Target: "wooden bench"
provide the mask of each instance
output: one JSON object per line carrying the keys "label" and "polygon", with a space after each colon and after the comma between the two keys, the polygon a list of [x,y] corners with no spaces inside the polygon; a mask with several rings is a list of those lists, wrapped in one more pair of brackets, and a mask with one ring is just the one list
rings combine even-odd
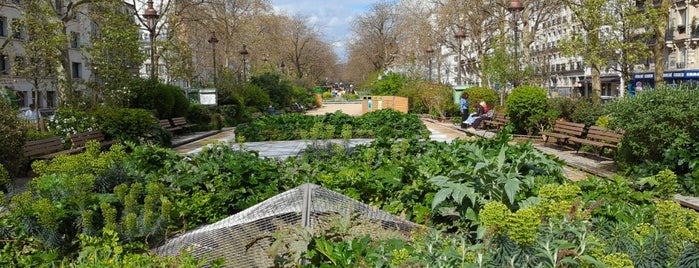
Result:
{"label": "wooden bench", "polygon": [[509,124],[509,120],[504,114],[500,113],[495,113],[492,119],[482,120],[481,123],[483,126],[482,128],[486,130],[492,129],[499,130],[504,126],[508,125]]}
{"label": "wooden bench", "polygon": [[73,154],[81,152],[82,148],[64,149],[64,145],[62,140],[58,137],[52,137],[48,138],[26,142],[23,147],[23,155],[30,160],[47,160],[55,158],[56,156],[63,155]]}
{"label": "wooden bench", "polygon": [[570,138],[582,138],[585,125],[581,123],[576,123],[564,121],[557,121],[554,125],[552,131],[543,131],[541,134],[545,136],[544,145],[548,142],[549,138],[556,138],[556,143],[560,145],[564,145],[568,142]]}
{"label": "wooden bench", "polygon": [[159,122],[160,126],[164,129],[168,131],[173,133],[178,132],[183,129],[181,128],[183,127],[175,126],[171,123],[170,119],[161,119]]}
{"label": "wooden bench", "polygon": [[105,134],[100,130],[94,130],[92,131],[82,132],[70,135],[69,137],[72,143],[74,148],[84,149],[85,145],[88,141],[93,140],[99,142],[101,147],[105,148],[115,144],[119,142],[115,140],[107,140]]}
{"label": "wooden bench", "polygon": [[588,130],[585,138],[575,137],[568,138],[570,142],[577,144],[576,152],[579,152],[580,148],[584,145],[588,145],[593,146],[599,148],[599,155],[601,156],[605,148],[608,148],[613,150],[617,150],[617,145],[621,138],[624,133],[616,132],[606,128],[597,126],[591,126]]}
{"label": "wooden bench", "polygon": [[177,127],[184,130],[190,130],[194,127],[198,125],[196,124],[192,124],[188,123],[184,117],[176,117],[171,119],[171,123],[173,127]]}

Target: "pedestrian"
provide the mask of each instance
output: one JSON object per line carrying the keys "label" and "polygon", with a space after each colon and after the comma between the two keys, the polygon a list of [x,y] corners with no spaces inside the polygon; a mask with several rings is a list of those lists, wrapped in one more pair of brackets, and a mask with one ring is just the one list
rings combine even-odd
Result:
{"label": "pedestrian", "polygon": [[24,117],[32,123],[36,123],[37,122],[40,115],[39,116],[39,112],[36,111],[35,106],[34,104],[30,104],[29,107],[29,109],[24,112]]}
{"label": "pedestrian", "polygon": [[269,114],[274,115],[276,114],[276,112],[275,108],[274,108],[272,103],[271,102],[268,106],[267,111]]}
{"label": "pedestrian", "polygon": [[460,106],[459,104],[461,115],[461,128],[467,128],[468,126],[466,123],[469,113],[469,102],[468,100],[469,94],[465,92],[463,92],[460,97]]}

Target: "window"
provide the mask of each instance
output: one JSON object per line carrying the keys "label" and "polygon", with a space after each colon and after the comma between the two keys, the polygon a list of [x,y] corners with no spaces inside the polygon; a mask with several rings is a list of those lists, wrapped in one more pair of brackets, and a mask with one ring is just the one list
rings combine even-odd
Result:
{"label": "window", "polygon": [[82,66],[81,66],[82,64],[78,62],[72,62],[72,78],[82,78],[82,71],[81,73]]}
{"label": "window", "polygon": [[70,48],[79,48],[80,44],[80,34],[76,32],[71,32],[71,39]]}
{"label": "window", "polygon": [[8,57],[7,55],[0,55],[0,74],[3,75],[8,75],[10,70],[10,66],[9,62]]}
{"label": "window", "polygon": [[0,17],[0,36],[2,37],[6,37],[7,35],[7,18],[5,17]]}

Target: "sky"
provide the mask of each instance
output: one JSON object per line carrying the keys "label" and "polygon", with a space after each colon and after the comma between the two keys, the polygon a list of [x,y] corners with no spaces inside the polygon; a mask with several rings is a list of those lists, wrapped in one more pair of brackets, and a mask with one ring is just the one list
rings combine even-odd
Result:
{"label": "sky", "polygon": [[272,4],[276,12],[285,13],[291,16],[299,16],[307,18],[308,23],[317,27],[323,34],[324,40],[333,44],[336,53],[342,62],[346,60],[346,46],[351,36],[351,23],[355,17],[365,13],[376,0],[271,0]]}

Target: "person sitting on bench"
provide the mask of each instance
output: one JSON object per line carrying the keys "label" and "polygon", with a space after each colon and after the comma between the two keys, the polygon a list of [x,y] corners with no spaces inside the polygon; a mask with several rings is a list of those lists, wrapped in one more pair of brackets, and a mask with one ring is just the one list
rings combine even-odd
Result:
{"label": "person sitting on bench", "polygon": [[489,111],[489,110],[485,101],[481,101],[477,107],[477,111],[473,113],[469,116],[465,122],[468,126],[469,131],[470,130],[475,130],[479,128],[480,123],[484,118]]}

